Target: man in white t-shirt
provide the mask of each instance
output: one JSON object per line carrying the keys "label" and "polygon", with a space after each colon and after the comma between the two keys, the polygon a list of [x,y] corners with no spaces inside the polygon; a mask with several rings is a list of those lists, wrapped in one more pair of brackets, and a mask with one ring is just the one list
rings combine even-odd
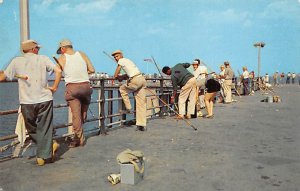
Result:
{"label": "man in white t-shirt", "polygon": [[136,104],[136,122],[137,130],[141,131],[145,131],[146,129],[146,116],[147,112],[146,105],[146,96],[145,89],[147,84],[145,78],[142,74],[138,68],[135,63],[128,59],[123,57],[123,53],[119,50],[116,50],[111,54],[114,58],[118,64],[113,77],[117,78],[119,77],[121,69],[126,73],[129,79],[128,79],[127,83],[124,84],[120,86],[119,90],[122,97],[126,109],[125,111],[121,111],[121,113],[130,113],[130,111],[132,107],[129,98],[128,94],[134,92],[135,96]]}
{"label": "man in white t-shirt", "polygon": [[202,117],[202,113],[201,113],[200,109],[205,107],[204,98],[204,93],[206,77],[206,74],[208,74],[207,67],[202,65],[200,59],[195,59],[192,64],[194,70],[193,73],[196,79],[197,91],[197,100],[196,98],[197,104],[197,115],[198,117]]}
{"label": "man in white t-shirt", "polygon": [[89,75],[95,72],[93,65],[88,57],[84,52],[80,51],[75,51],[71,41],[67,39],[64,39],[59,42],[59,47],[56,53],[61,55],[58,60],[64,72],[64,78],[66,87],[65,90],[65,98],[71,110],[72,114],[72,125],[74,133],[74,136],[72,140],[69,145],[70,148],[72,148],[80,146],[84,146],[86,142],[85,139],[83,129],[83,124],[87,117],[87,113],[91,99],[91,97],[93,90],[91,86],[90,87]]}
{"label": "man in white t-shirt", "polygon": [[[57,90],[61,77],[61,69],[55,65],[47,56],[37,55],[41,46],[34,40],[27,40],[20,44],[25,55],[14,58],[4,72],[0,70],[0,81],[8,79],[18,78],[19,94],[19,100],[21,107],[21,112],[23,116],[26,128],[31,140],[37,144],[37,150],[36,157],[37,165],[41,166],[45,164],[46,159],[52,159],[54,153],[58,147],[58,143],[52,141],[53,133],[53,93]],[[52,72],[55,71],[55,80],[52,86],[48,86],[48,72]]]}
{"label": "man in white t-shirt", "polygon": [[244,89],[244,95],[248,95],[250,94],[249,83],[249,73],[247,69],[248,68],[244,66],[243,68],[243,72],[241,76]]}

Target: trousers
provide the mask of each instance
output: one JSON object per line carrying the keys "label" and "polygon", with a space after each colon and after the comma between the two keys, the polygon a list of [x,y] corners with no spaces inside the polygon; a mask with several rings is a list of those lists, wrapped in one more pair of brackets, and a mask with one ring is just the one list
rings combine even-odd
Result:
{"label": "trousers", "polygon": [[185,111],[186,105],[187,98],[189,100],[187,108],[187,114],[194,114],[195,110],[196,98],[196,81],[195,77],[193,77],[181,88],[178,100],[179,114],[181,115],[185,115],[186,113],[186,109]]}
{"label": "trousers", "polygon": [[40,158],[47,159],[52,157],[52,148],[53,126],[53,122],[52,124],[53,116],[53,101],[51,100],[52,101],[41,102],[43,103],[31,104],[21,104],[21,111],[24,118],[25,126],[30,137],[33,142],[36,143],[37,147],[37,157]]}
{"label": "trousers", "polygon": [[129,98],[128,94],[130,93],[134,93],[135,101],[136,99],[136,125],[145,127],[146,125],[146,116],[147,112],[146,99],[146,94],[145,90],[146,86],[146,82],[145,78],[141,75],[137,75],[139,76],[134,77],[125,84],[121,85],[119,89],[122,98],[125,106],[128,111],[132,108]]}

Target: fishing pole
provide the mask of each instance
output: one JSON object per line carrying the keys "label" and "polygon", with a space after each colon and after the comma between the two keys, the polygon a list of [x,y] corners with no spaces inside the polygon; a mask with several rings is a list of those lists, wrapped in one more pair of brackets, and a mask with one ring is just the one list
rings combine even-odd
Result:
{"label": "fishing pole", "polygon": [[[160,75],[163,80],[164,85],[167,87],[167,86],[163,77],[162,73],[160,72],[161,70],[157,63],[156,62],[153,56],[151,56],[151,59],[144,59],[144,61],[146,61],[154,63]],[[179,110],[176,104],[174,104],[174,105],[176,109],[176,110],[180,111]]]}
{"label": "fishing pole", "polygon": [[[178,116],[180,116],[180,114],[171,107],[163,100],[157,96],[157,95],[152,92],[147,88],[144,88],[149,92],[158,99],[165,105],[163,106],[166,106],[171,110]],[[191,123],[191,122],[183,117],[182,119],[190,126],[196,131],[198,129],[192,124]]]}

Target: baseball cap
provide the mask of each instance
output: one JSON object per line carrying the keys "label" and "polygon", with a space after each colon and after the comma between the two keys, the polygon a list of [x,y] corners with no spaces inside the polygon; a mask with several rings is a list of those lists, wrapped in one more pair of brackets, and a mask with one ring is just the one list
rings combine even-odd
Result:
{"label": "baseball cap", "polygon": [[67,39],[64,39],[60,41],[59,44],[59,48],[58,48],[56,53],[59,54],[61,54],[61,47],[68,46],[72,46],[72,42],[71,41]]}

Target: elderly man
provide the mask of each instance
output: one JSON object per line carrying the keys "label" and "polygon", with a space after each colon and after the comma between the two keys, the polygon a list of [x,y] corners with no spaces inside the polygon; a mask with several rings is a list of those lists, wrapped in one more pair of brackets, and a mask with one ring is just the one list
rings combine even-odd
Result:
{"label": "elderly man", "polygon": [[91,62],[86,54],[81,51],[74,51],[72,43],[69,39],[65,39],[60,41],[58,51],[57,49],[57,54],[61,54],[58,60],[64,72],[65,76],[64,78],[66,87],[65,94],[65,99],[71,109],[72,115],[73,130],[75,135],[69,146],[71,148],[80,146],[84,146],[85,142],[85,138],[83,132],[83,124],[86,119],[87,115],[87,111],[91,100],[92,89],[90,86],[89,76],[88,75],[95,72],[94,68]]}
{"label": "elderly man", "polygon": [[232,79],[234,75],[234,73],[231,68],[230,65],[231,64],[227,61],[224,62],[225,68],[224,77],[223,77],[225,80],[223,84],[224,84],[224,90],[225,98],[224,103],[228,104],[232,102],[232,94],[231,89],[232,83]]}
{"label": "elderly man", "polygon": [[146,106],[146,96],[145,89],[147,84],[145,79],[138,68],[135,63],[128,59],[123,57],[123,53],[119,50],[116,50],[111,54],[114,58],[118,65],[115,71],[114,76],[114,77],[119,79],[120,71],[122,70],[127,74],[128,78],[127,83],[124,84],[120,86],[119,90],[123,100],[126,109],[125,111],[121,111],[121,113],[130,113],[131,107],[132,109],[128,94],[134,92],[135,96],[136,104],[136,122],[137,130],[141,131],[145,131],[146,129],[146,121],[147,123],[146,116],[147,111]]}
{"label": "elderly man", "polygon": [[[171,76],[171,79],[173,87],[173,95],[171,98],[171,103],[174,103],[174,100],[177,94],[178,86],[181,88],[178,101],[179,110],[179,114],[176,119],[183,119],[185,115],[186,119],[190,119],[192,114],[194,114],[195,109],[196,95],[196,79],[193,74],[192,74],[186,69],[191,65],[188,63],[180,63],[171,68],[167,66],[165,66],[162,70],[163,73],[167,75]],[[189,100],[187,110],[187,114],[186,111],[186,101]]]}
{"label": "elderly man", "polygon": [[[0,81],[4,81],[6,78],[11,79],[15,77],[18,77],[19,93],[19,99],[21,106],[21,112],[24,118],[25,125],[30,137],[37,145],[37,165],[41,166],[44,165],[47,159],[52,159],[55,152],[59,145],[55,142],[52,141],[53,131],[53,93],[57,90],[61,77],[61,71],[48,57],[41,55],[37,55],[41,46],[34,40],[27,40],[20,44],[25,55],[14,58],[4,72],[0,71]],[[48,86],[48,73],[53,71],[55,72],[55,80],[53,86]]]}

